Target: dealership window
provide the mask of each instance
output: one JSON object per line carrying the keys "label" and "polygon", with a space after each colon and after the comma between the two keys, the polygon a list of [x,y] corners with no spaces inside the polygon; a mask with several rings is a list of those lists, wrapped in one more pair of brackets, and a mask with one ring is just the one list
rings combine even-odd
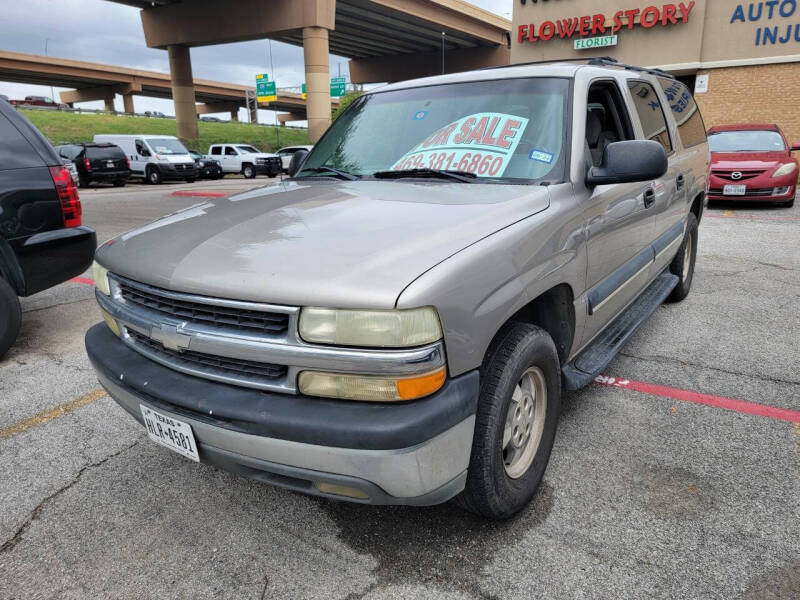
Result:
{"label": "dealership window", "polygon": [[667,98],[678,128],[678,132],[684,147],[689,147],[706,142],[705,127],[699,110],[688,88],[681,82],[675,80],[659,78],[659,82]]}
{"label": "dealership window", "polygon": [[671,153],[673,149],[665,117],[661,103],[655,90],[649,83],[641,81],[630,81],[629,86],[642,127],[646,139],[659,142],[664,148],[667,154]]}

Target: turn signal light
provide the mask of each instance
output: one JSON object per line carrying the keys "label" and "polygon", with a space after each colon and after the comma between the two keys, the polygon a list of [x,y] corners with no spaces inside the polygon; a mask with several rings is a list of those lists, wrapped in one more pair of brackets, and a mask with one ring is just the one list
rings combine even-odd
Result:
{"label": "turn signal light", "polygon": [[442,387],[446,378],[446,369],[443,367],[435,371],[412,377],[393,377],[305,371],[299,374],[298,385],[301,393],[312,396],[362,401],[391,402],[413,400],[430,395]]}

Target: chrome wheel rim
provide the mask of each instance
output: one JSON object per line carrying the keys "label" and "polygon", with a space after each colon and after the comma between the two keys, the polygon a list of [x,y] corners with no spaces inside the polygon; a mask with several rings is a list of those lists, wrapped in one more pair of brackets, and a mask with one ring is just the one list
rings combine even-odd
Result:
{"label": "chrome wheel rim", "polygon": [[541,440],[545,422],[547,403],[547,389],[544,373],[537,367],[530,367],[523,374],[513,391],[507,412],[503,433],[502,454],[506,474],[513,479],[518,479],[528,471],[538,450]]}
{"label": "chrome wheel rim", "polygon": [[683,282],[687,280],[689,273],[691,264],[692,246],[692,237],[690,233],[687,237],[683,260],[682,275]]}

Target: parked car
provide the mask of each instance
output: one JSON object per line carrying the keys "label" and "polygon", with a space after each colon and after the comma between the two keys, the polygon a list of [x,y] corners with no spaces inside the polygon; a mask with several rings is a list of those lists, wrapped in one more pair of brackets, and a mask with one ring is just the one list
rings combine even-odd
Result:
{"label": "parked car", "polygon": [[198,120],[205,122],[219,122],[223,121],[220,118],[212,116],[201,116]]}
{"label": "parked car", "polygon": [[160,111],[149,111],[149,110],[144,112],[145,117],[166,118],[168,117],[162,112]]}
{"label": "parked car", "polygon": [[249,144],[212,144],[209,148],[207,156],[220,162],[224,173],[242,173],[245,178],[253,178],[257,175],[263,174],[274,177],[282,171],[281,160],[276,154],[263,152]]}
{"label": "parked car", "polygon": [[56,146],[55,149],[62,158],[71,160],[77,171],[79,186],[84,188],[95,182],[111,183],[116,187],[121,187],[125,185],[127,179],[131,174],[130,164],[129,160],[121,148],[115,144],[107,143],[78,142]]}
{"label": "parked car", "polygon": [[295,146],[284,147],[278,150],[277,154],[281,159],[283,172],[288,172],[292,156],[298,151],[301,150],[308,152],[313,149],[313,145],[301,145]]}
{"label": "parked car", "polygon": [[62,157],[62,163],[66,166],[75,185],[78,185],[79,179],[78,171],[73,161]]}
{"label": "parked car", "polygon": [[59,284],[85,271],[91,264],[96,245],[95,231],[82,225],[82,208],[76,186],[68,170],[50,144],[28,120],[5,102],[0,102],[0,226],[0,359],[6,353],[16,339],[21,323],[20,296],[28,296]]}
{"label": "parked car", "polygon": [[189,183],[194,182],[198,175],[197,167],[193,158],[177,137],[172,136],[143,134],[135,135],[121,135],[99,134],[94,136],[94,141],[115,144],[119,146],[128,158],[132,177],[141,177],[149,184],[159,184],[166,180],[183,180]]}
{"label": "parked car", "polygon": [[708,197],[708,202],[739,200],[775,202],[788,207],[793,207],[798,177],[798,162],[790,153],[800,150],[800,143],[789,145],[781,129],[776,124],[749,124],[745,125],[720,125],[708,129],[708,140],[711,157]]}
{"label": "parked car", "polygon": [[189,150],[189,154],[195,161],[198,172],[198,177],[202,179],[219,179],[223,177],[223,173],[219,161],[203,156],[201,153],[195,150]]}
{"label": "parked car", "polygon": [[55,102],[52,98],[43,96],[28,95],[24,100],[9,100],[10,103],[15,106],[36,106],[60,109],[68,108],[68,105],[59,102]]}
{"label": "parked car", "polygon": [[[115,239],[98,250],[95,269],[96,297],[106,320],[87,331],[86,348],[102,385],[147,431],[151,439],[187,457],[300,492],[365,503],[429,505],[455,497],[470,510],[492,518],[509,517],[530,502],[542,478],[555,437],[562,389],[576,389],[593,382],[636,329],[666,300],[681,301],[691,290],[706,180],[708,151],[702,118],[687,87],[665,73],[594,58],[586,64],[521,65],[439,76],[388,85],[360,97],[336,120],[309,154],[295,153],[289,182],[207,202]],[[680,320],[680,310],[663,315]]]}

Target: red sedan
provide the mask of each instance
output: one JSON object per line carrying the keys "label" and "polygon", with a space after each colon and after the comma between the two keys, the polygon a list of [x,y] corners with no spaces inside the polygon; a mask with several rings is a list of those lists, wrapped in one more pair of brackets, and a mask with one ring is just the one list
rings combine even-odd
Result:
{"label": "red sedan", "polygon": [[709,202],[739,200],[776,202],[786,206],[793,206],[798,178],[798,161],[790,155],[792,151],[800,151],[800,144],[789,146],[778,125],[745,125],[725,125],[712,127],[708,132],[708,143],[711,154],[707,196]]}

